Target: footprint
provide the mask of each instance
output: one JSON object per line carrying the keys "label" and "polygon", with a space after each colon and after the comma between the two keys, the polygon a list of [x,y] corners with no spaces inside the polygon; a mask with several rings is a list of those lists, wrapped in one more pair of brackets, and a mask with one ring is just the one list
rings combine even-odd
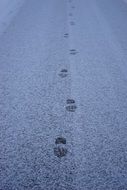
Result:
{"label": "footprint", "polygon": [[64,73],[62,72],[66,73],[69,71],[66,69],[62,69],[61,72]]}
{"label": "footprint", "polygon": [[59,137],[55,140],[55,144],[66,144],[66,139],[63,137]]}
{"label": "footprint", "polygon": [[69,16],[73,16],[73,14],[71,13],[69,13]]}
{"label": "footprint", "polygon": [[68,32],[67,34],[66,32],[64,35],[65,38],[68,38],[69,36]]}
{"label": "footprint", "polygon": [[77,108],[77,106],[75,105],[68,105],[70,106],[66,106],[66,110],[70,112],[75,112]]}
{"label": "footprint", "polygon": [[74,111],[78,108],[77,107],[75,104],[75,100],[73,99],[67,99],[66,104],[67,102],[66,110],[70,112],[76,112]]}
{"label": "footprint", "polygon": [[57,147],[55,147],[54,150],[54,155],[60,158],[66,156],[67,152],[67,149],[59,146]]}
{"label": "footprint", "polygon": [[55,144],[57,145],[54,149],[54,155],[60,158],[66,156],[67,152],[67,148],[65,147],[66,143],[66,138],[62,137],[58,137],[57,139],[56,137]]}
{"label": "footprint", "polygon": [[13,11],[11,11],[10,10],[9,15],[13,14]]}
{"label": "footprint", "polygon": [[69,75],[65,73],[61,73],[58,75],[62,78],[64,78],[68,76]]}
{"label": "footprint", "polygon": [[63,78],[67,77],[68,75],[68,70],[66,69],[62,69],[60,73],[59,74],[60,77]]}
{"label": "footprint", "polygon": [[74,23],[76,22],[72,21],[71,20],[70,25],[74,26],[76,24]]}
{"label": "footprint", "polygon": [[78,54],[77,53],[76,49],[71,49],[70,52],[71,56],[72,55]]}
{"label": "footprint", "polygon": [[71,99],[67,99],[67,104],[74,104],[75,102],[75,100]]}

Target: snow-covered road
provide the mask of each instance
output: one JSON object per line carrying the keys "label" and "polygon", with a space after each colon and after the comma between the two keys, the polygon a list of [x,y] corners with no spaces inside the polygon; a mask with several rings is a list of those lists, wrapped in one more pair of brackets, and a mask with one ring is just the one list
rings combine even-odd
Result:
{"label": "snow-covered road", "polygon": [[27,0],[0,39],[0,190],[127,190],[127,4],[120,0]]}

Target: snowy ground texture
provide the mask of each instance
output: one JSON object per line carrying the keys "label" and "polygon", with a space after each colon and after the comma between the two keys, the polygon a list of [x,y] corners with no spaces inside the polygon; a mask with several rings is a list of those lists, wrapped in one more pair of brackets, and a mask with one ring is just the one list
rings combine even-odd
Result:
{"label": "snowy ground texture", "polygon": [[11,23],[3,34],[0,39],[0,190],[127,190],[127,4],[120,0],[27,0]]}
{"label": "snowy ground texture", "polygon": [[1,35],[10,23],[14,16],[15,16],[19,9],[22,5],[24,2],[24,0],[0,0],[0,35]]}

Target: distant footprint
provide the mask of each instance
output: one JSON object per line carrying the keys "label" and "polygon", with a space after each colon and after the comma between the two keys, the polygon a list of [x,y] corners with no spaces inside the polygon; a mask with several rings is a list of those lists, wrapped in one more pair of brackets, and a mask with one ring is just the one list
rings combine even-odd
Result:
{"label": "distant footprint", "polygon": [[64,35],[65,38],[68,38],[69,36],[68,32],[67,34],[66,32]]}
{"label": "distant footprint", "polygon": [[10,11],[9,14],[10,15],[14,13],[13,11]]}
{"label": "distant footprint", "polygon": [[66,69],[62,69],[59,74],[60,77],[63,78],[67,77],[68,75],[68,70]]}
{"label": "distant footprint", "polygon": [[66,110],[70,112],[75,112],[77,108],[77,106],[75,105],[68,105],[70,106],[66,106]]}
{"label": "distant footprint", "polygon": [[73,14],[71,13],[69,13],[69,16],[73,16]]}
{"label": "distant footprint", "polygon": [[76,22],[72,21],[71,20],[70,25],[74,26],[76,24],[74,23]]}
{"label": "distant footprint", "polygon": [[72,6],[72,9],[75,9],[75,6]]}
{"label": "distant footprint", "polygon": [[61,72],[67,73],[69,71],[66,69],[62,69]]}
{"label": "distant footprint", "polygon": [[75,102],[75,100],[71,99],[67,99],[66,103],[67,101],[67,104],[74,104]]}
{"label": "distant footprint", "polygon": [[71,49],[70,52],[71,55],[76,55],[78,53],[76,49]]}
{"label": "distant footprint", "polygon": [[69,99],[65,102],[67,103],[66,110],[70,112],[75,112],[77,108],[76,103],[75,105],[75,100],[71,99]]}

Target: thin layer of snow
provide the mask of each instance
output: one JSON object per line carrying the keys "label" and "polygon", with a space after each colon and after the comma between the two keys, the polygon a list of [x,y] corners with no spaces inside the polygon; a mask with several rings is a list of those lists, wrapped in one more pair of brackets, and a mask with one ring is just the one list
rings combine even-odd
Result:
{"label": "thin layer of snow", "polygon": [[24,0],[0,0],[0,36],[6,28],[8,26],[12,19],[14,17],[21,6],[23,4]]}
{"label": "thin layer of snow", "polygon": [[[51,189],[64,190],[119,190],[127,190],[127,166],[126,162],[127,158],[127,88],[127,40],[126,36],[127,32],[127,5],[121,0],[51,0],[26,0],[22,9],[7,29],[5,34],[0,39],[0,162],[1,166],[0,179],[0,190],[47,190]],[[60,146],[60,151],[67,150],[67,154],[61,158],[57,157],[56,151],[58,146],[55,142],[58,137],[62,137],[66,139],[66,144]],[[67,99],[74,99],[77,109],[72,112],[67,109]],[[67,69],[67,76],[61,78],[60,72]]]}
{"label": "thin layer of snow", "polygon": [[122,0],[126,3],[127,3],[127,0]]}

